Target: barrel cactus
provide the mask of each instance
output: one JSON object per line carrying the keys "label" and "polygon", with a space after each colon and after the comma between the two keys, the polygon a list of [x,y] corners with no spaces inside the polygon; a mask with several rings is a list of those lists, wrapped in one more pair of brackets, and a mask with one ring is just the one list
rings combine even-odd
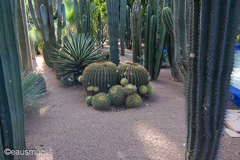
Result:
{"label": "barrel cactus", "polygon": [[93,98],[92,103],[93,108],[99,110],[108,110],[111,106],[111,101],[109,95],[108,95],[105,93],[100,93],[96,94]]}
{"label": "barrel cactus", "polygon": [[133,84],[129,84],[124,87],[125,91],[125,93],[127,96],[135,94],[137,91],[137,90],[136,86],[131,85]]}
{"label": "barrel cactus", "polygon": [[120,78],[125,78],[129,81],[128,82],[138,87],[142,86],[143,85],[148,85],[150,80],[150,78],[149,74],[146,69],[141,66],[137,64],[128,62],[129,63],[123,64],[122,64],[118,67],[118,71]]}
{"label": "barrel cactus", "polygon": [[138,91],[140,91],[138,92],[142,95],[145,95],[147,93],[148,89],[146,86],[141,86]]}
{"label": "barrel cactus", "polygon": [[97,91],[96,87],[98,87],[98,92],[103,92],[107,93],[110,87],[111,87],[117,84],[118,82],[118,78],[117,67],[114,63],[106,61],[102,62],[96,62],[91,64],[87,67],[85,69],[83,73],[82,82],[84,87],[88,92],[90,94],[95,94],[95,88]]}
{"label": "barrel cactus", "polygon": [[120,106],[124,104],[125,100],[125,91],[123,87],[119,85],[116,85],[110,88],[108,93],[111,100],[111,103],[116,106]]}
{"label": "barrel cactus", "polygon": [[124,86],[128,84],[128,80],[126,78],[122,78],[120,82],[120,84]]}
{"label": "barrel cactus", "polygon": [[154,87],[150,84],[148,85],[147,86],[147,95],[152,95],[154,92]]}
{"label": "barrel cactus", "polygon": [[125,101],[125,107],[128,108],[134,108],[138,107],[142,105],[142,101],[141,97],[137,94],[133,94],[133,95],[128,96]]}
{"label": "barrel cactus", "polygon": [[88,96],[87,98],[86,96],[85,102],[88,106],[92,106],[92,104],[93,96]]}

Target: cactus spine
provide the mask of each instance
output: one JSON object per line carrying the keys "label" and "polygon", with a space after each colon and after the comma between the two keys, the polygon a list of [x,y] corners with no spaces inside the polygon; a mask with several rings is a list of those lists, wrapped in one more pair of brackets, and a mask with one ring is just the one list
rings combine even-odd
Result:
{"label": "cactus spine", "polygon": [[125,39],[126,43],[126,47],[127,49],[131,49],[131,33],[130,24],[131,10],[129,6],[127,6],[126,15],[126,37],[125,35],[126,41]]}
{"label": "cactus spine", "polygon": [[121,55],[125,55],[125,43],[124,45],[125,39],[125,32],[126,16],[126,11],[127,1],[125,0],[121,0],[121,4],[120,15],[120,35],[121,51]]}
{"label": "cactus spine", "polygon": [[7,148],[14,150],[26,150],[25,142],[24,119],[23,100],[22,89],[20,68],[18,48],[17,35],[17,1],[13,0],[2,0],[0,3],[0,7],[1,13],[0,20],[1,25],[0,32],[0,48],[1,52],[0,57],[0,94],[1,92],[0,101],[0,114],[1,112],[0,120],[1,124],[0,139],[0,160],[10,160],[14,159],[18,160],[22,160],[26,159],[24,155],[15,156],[11,155],[5,155],[3,151]]}
{"label": "cactus spine", "polygon": [[[88,34],[86,33],[90,33],[90,2],[91,1],[87,0],[86,1],[84,6],[84,0],[74,0],[74,7],[76,23],[77,31],[78,34],[83,33]],[[86,8],[86,11],[83,9]],[[79,11],[80,9],[80,13]]]}
{"label": "cactus spine", "polygon": [[236,0],[227,1],[223,0],[206,1],[190,0],[190,14],[192,17],[190,21],[190,47],[189,70],[189,74],[187,84],[188,88],[187,99],[187,109],[188,129],[186,153],[186,159],[190,160],[194,159],[213,160],[217,159],[217,155],[222,131],[224,126],[224,121],[226,109],[228,104],[229,92],[230,76],[233,68],[235,48],[235,42],[237,33],[237,29],[239,25],[240,1]]}
{"label": "cactus spine", "polygon": [[137,5],[135,2],[133,5],[131,18],[132,22],[131,30],[132,36],[132,40],[133,60],[134,63],[142,63],[142,59],[141,61],[142,55],[142,43],[141,45],[142,40],[141,36],[142,18],[142,12],[141,1],[139,0],[137,0]]}
{"label": "cactus spine", "polygon": [[[34,0],[34,3],[35,7],[34,6],[33,8],[32,0],[28,0],[28,2],[31,14],[34,24],[39,31],[41,31],[42,35],[44,39],[44,43],[46,48],[43,47],[43,53],[44,59],[47,65],[52,68],[53,67],[53,63],[51,61],[51,53],[52,47],[57,47],[56,43],[55,28],[54,23],[54,19],[57,18],[58,19],[57,32],[58,38],[58,42],[61,43],[61,30],[65,27],[66,23],[65,6],[66,5],[62,4],[62,0],[58,0],[58,10],[55,15],[53,12],[52,0],[45,0],[41,2],[40,4],[38,0]],[[34,8],[35,8],[35,12],[34,13]]]}
{"label": "cactus spine", "polygon": [[107,8],[108,22],[109,30],[110,48],[110,60],[117,65],[119,64],[119,55],[118,42],[119,24],[119,1],[113,0],[106,0]]}

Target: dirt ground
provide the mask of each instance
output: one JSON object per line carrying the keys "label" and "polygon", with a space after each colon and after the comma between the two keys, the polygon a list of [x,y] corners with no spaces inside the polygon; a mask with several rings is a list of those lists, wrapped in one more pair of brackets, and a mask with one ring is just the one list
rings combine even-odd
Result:
{"label": "dirt ground", "polygon": [[[155,88],[155,92],[153,96],[144,100],[141,107],[134,109],[129,109],[118,112],[103,112],[95,110],[86,106],[84,100],[87,95],[81,85],[66,87],[64,88],[61,83],[57,81],[53,70],[49,68],[44,64],[42,56],[37,56],[37,69],[42,72],[47,84],[48,95],[42,98],[38,106],[42,106],[41,110],[27,111],[25,115],[26,139],[27,149],[45,149],[45,154],[26,157],[30,160],[114,160],[169,160],[184,160],[186,128],[185,117],[185,101],[183,93],[183,84],[171,81],[170,70],[167,68],[162,70],[157,82],[152,82]],[[240,138],[236,139],[231,138],[224,133],[220,152],[219,160],[240,160]],[[126,61],[131,59],[131,55],[128,50],[125,57],[121,61]]]}

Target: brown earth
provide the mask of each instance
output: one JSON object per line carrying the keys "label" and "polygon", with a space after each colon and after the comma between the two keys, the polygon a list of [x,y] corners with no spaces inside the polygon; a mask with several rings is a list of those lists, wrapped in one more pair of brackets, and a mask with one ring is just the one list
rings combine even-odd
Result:
{"label": "brown earth", "polygon": [[[66,87],[64,88],[61,83],[57,81],[53,70],[49,68],[44,64],[42,56],[37,56],[36,60],[38,65],[37,69],[42,72],[47,84],[48,95],[41,99],[42,103],[36,104],[43,107],[41,109],[33,111],[27,111],[25,115],[26,133],[26,141],[28,149],[43,149],[47,152],[42,155],[28,156],[27,160],[80,160],[84,159],[91,160],[111,160],[115,159],[128,160],[146,160],[150,159],[155,160],[184,160],[184,155],[186,131],[185,112],[185,99],[183,93],[183,84],[178,82],[172,82],[169,69],[162,69],[158,81],[151,83],[155,86],[155,91],[154,95],[144,100],[141,107],[134,109],[129,109],[118,112],[103,112],[95,110],[86,106],[84,100],[87,95],[81,85]],[[219,160],[236,160],[240,159],[240,138],[236,139],[232,139],[228,135],[224,134],[220,152]],[[130,51],[126,51],[126,55],[121,61],[127,61],[131,60],[131,56]]]}

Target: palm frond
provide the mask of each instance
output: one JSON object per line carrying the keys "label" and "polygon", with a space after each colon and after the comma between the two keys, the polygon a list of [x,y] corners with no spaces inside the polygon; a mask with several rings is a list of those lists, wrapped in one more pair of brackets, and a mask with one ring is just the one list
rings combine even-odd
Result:
{"label": "palm frond", "polygon": [[22,74],[22,83],[23,99],[24,105],[25,107],[29,106],[37,100],[35,99],[37,99],[43,96],[47,93],[46,90],[46,84],[44,79],[40,73],[36,72],[32,72],[28,73],[24,72]]}

